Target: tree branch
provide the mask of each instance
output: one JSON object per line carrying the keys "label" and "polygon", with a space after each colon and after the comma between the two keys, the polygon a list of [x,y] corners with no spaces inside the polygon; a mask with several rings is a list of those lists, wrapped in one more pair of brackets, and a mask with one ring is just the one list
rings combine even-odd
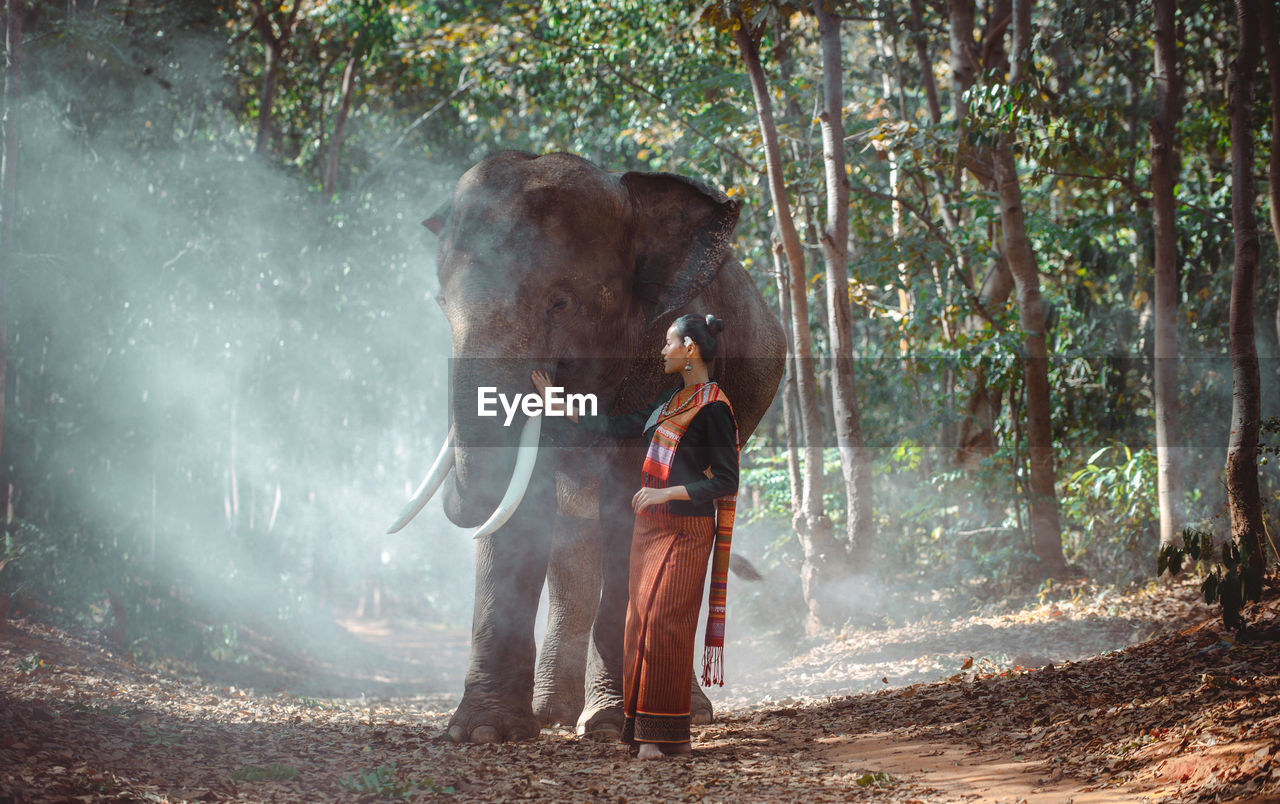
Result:
{"label": "tree branch", "polygon": [[374,175],[387,163],[391,156],[406,140],[411,133],[428,120],[437,112],[447,104],[478,83],[478,78],[471,78],[462,80],[466,70],[460,77],[460,84],[456,89],[425,112],[404,130],[379,162],[367,172],[360,186],[361,191],[365,188]]}
{"label": "tree branch", "polygon": [[946,234],[942,231],[916,206],[902,197],[864,187],[852,186],[851,189],[861,194],[898,204],[913,214],[916,219],[923,223],[926,227],[945,248],[949,254],[954,254],[955,249]]}
{"label": "tree branch", "polygon": [[[659,95],[620,71],[605,59],[603,65],[607,71],[624,84],[656,101],[672,118],[674,122],[686,128],[697,136],[710,144],[719,151],[740,164],[749,171],[758,172],[759,168],[751,163],[744,157],[720,143],[671,108],[671,104]],[[534,31],[526,30],[525,33],[531,38],[546,45],[582,54],[590,49],[541,37]]]}

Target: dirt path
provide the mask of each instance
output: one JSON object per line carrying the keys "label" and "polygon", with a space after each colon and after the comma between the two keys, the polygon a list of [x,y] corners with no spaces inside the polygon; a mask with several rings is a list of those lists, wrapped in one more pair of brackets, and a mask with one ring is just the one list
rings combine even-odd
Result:
{"label": "dirt path", "polygon": [[[137,667],[106,649],[96,634],[70,634],[33,622],[18,622],[0,641],[0,801],[92,800],[381,800],[712,801],[1073,802],[1226,800],[1280,794],[1280,651],[1267,630],[1252,642],[1235,643],[1211,626],[1184,627],[1202,616],[1182,593],[1067,601],[998,617],[849,634],[786,657],[772,645],[731,644],[730,657],[778,657],[741,670],[740,684],[715,692],[722,720],[698,730],[692,759],[636,763],[623,745],[586,742],[558,729],[516,746],[454,746],[439,739],[460,688],[467,650],[466,635],[381,621],[345,621],[327,659],[282,651],[265,661],[211,668],[201,680]],[[1143,636],[1171,622],[1184,628],[1117,652],[1132,635]]]}

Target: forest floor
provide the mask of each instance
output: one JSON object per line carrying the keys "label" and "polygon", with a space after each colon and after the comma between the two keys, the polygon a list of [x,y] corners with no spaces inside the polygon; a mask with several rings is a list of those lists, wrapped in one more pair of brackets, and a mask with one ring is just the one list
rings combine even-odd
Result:
{"label": "forest floor", "polygon": [[[1280,801],[1280,601],[1255,609],[1251,635],[1238,639],[1222,629],[1188,582],[1125,595],[1069,590],[1062,597],[997,615],[848,632],[784,652],[775,641],[729,643],[730,687],[716,691],[717,723],[696,729],[693,756],[641,763],[621,744],[592,742],[555,728],[518,745],[452,745],[441,737],[460,688],[467,655],[467,634],[380,620],[338,622],[346,647],[321,660],[259,637],[248,660],[200,667],[140,666],[92,632],[70,632],[31,620],[12,621],[0,639],[0,802],[139,800],[382,801],[386,800],[545,801],[991,802]],[[734,655],[756,659],[734,679]]]}

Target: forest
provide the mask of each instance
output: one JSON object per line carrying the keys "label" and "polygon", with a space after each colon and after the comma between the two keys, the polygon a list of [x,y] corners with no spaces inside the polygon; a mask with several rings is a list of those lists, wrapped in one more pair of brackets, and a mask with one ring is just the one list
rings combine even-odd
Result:
{"label": "forest", "polygon": [[[1145,768],[1203,746],[1204,722],[1235,729],[1234,774],[1187,772],[1177,800],[1225,800],[1280,790],[1280,669],[1273,654],[1280,469],[1280,4],[1274,0],[850,0],[548,1],[462,0],[5,0],[0,237],[0,689],[14,737],[0,737],[0,756],[27,770],[0,780],[0,798],[167,796],[169,800],[486,797],[486,765],[560,764],[596,785],[512,769],[501,797],[612,801],[617,753],[550,727],[520,755],[436,744],[412,723],[441,727],[461,696],[476,595],[477,543],[433,502],[403,531],[385,532],[450,433],[451,329],[438,304],[437,236],[424,227],[472,164],[501,151],[578,154],[606,171],[670,173],[701,181],[741,206],[732,250],[786,332],[786,372],[772,404],[742,450],[735,547],[765,578],[730,582],[729,680],[703,740],[737,761],[763,722],[808,751],[807,723],[825,734],[821,768],[771,769],[751,800],[950,800],[887,761],[837,767],[840,734],[892,730],[882,717],[912,719],[917,750],[955,737],[1020,756],[1023,737],[1060,759],[1044,779],[1133,786]],[[243,723],[317,724],[329,741],[354,732],[367,754],[309,787],[306,761],[249,755],[209,771],[195,756],[243,737]],[[95,728],[194,764],[186,787],[130,776],[108,754],[74,769],[65,727]],[[654,774],[625,794],[634,800],[732,800],[732,783],[687,763],[675,789]],[[998,693],[1039,702],[1021,721],[978,734],[977,721],[999,719]],[[1121,708],[1186,714],[1134,724]],[[1076,730],[1088,711],[1111,743]],[[821,776],[821,791],[776,779]],[[1188,677],[1164,677],[1177,655]],[[746,682],[733,691],[736,649]],[[950,703],[971,707],[944,724]],[[61,766],[63,782],[34,770]]]}

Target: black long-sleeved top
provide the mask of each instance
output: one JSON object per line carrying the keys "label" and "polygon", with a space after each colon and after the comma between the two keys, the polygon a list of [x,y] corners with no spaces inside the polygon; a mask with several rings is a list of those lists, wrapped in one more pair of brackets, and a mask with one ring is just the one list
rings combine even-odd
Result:
{"label": "black long-sleeved top", "polygon": [[[670,514],[683,516],[714,516],[714,499],[736,493],[739,479],[738,455],[735,424],[729,406],[721,400],[703,406],[693,418],[678,444],[667,483],[668,487],[685,486],[691,500],[674,500],[668,503]],[[654,410],[672,398],[679,389],[672,389],[661,396],[650,408],[619,416],[580,416],[579,424],[591,431],[619,439],[644,438],[647,442],[651,440],[657,425],[644,428]],[[708,468],[712,474],[709,478],[705,473]]]}

